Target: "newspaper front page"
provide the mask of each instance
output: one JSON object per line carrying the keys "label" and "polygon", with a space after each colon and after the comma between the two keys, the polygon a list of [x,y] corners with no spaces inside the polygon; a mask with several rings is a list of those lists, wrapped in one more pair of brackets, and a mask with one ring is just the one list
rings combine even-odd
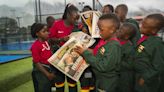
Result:
{"label": "newspaper front page", "polygon": [[88,35],[82,32],[76,32],[70,35],[70,39],[55,53],[51,56],[48,60],[52,65],[63,73],[67,76],[76,81],[78,81],[84,70],[89,66],[85,61],[82,56],[81,56],[73,50],[76,46],[80,46],[87,49],[90,46],[96,41],[93,39]]}

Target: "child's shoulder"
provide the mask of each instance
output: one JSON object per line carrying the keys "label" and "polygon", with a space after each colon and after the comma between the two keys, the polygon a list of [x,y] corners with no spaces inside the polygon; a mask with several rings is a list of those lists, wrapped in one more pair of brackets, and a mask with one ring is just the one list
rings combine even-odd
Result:
{"label": "child's shoulder", "polygon": [[58,19],[60,20],[56,20],[54,24],[57,25],[59,25],[65,22],[64,21],[63,19]]}
{"label": "child's shoulder", "polygon": [[31,47],[37,47],[41,44],[39,40],[35,40],[32,45]]}
{"label": "child's shoulder", "polygon": [[161,47],[162,46],[163,48],[164,44],[164,43],[160,37],[156,36],[150,36],[147,40],[145,44],[146,46],[151,48],[152,46],[152,48],[157,47]]}
{"label": "child's shoulder", "polygon": [[105,46],[106,48],[113,47],[120,48],[121,46],[119,42],[119,41],[112,40],[112,41],[107,42]]}
{"label": "child's shoulder", "polygon": [[135,47],[132,43],[128,41],[127,43],[121,46],[121,48],[123,51],[124,52],[130,52],[135,51]]}
{"label": "child's shoulder", "polygon": [[127,42],[123,45],[120,47],[128,47],[126,48],[130,47],[134,47],[134,44],[131,42],[129,41]]}
{"label": "child's shoulder", "polygon": [[157,36],[151,36],[147,39],[150,41],[156,43],[163,43],[162,38]]}
{"label": "child's shoulder", "polygon": [[119,45],[120,47],[120,42],[116,40],[111,40],[113,41],[109,41],[108,44],[113,45]]}
{"label": "child's shoulder", "polygon": [[117,52],[115,53],[121,52],[121,44],[120,46],[119,42],[115,41],[109,41],[111,42],[107,42],[104,46],[103,45],[100,49],[101,54],[102,52],[104,53],[107,52],[105,53],[110,53]]}
{"label": "child's shoulder", "polygon": [[138,28],[139,28],[139,24],[138,24],[137,20],[136,20],[132,18],[129,18],[124,21],[130,23],[134,25]]}
{"label": "child's shoulder", "polygon": [[137,20],[136,20],[132,18],[129,18],[124,21],[131,23],[138,24]]}

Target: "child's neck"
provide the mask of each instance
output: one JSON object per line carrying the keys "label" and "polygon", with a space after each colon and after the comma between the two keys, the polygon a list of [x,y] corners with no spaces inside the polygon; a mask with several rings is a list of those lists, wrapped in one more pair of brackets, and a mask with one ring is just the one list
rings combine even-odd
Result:
{"label": "child's neck", "polygon": [[116,34],[113,35],[104,41],[108,41],[112,39],[110,38],[117,38]]}
{"label": "child's neck", "polygon": [[128,40],[117,38],[121,41],[130,41]]}
{"label": "child's neck", "polygon": [[45,39],[39,38],[37,39],[42,42],[47,41]]}
{"label": "child's neck", "polygon": [[141,38],[143,36],[157,36],[157,34],[141,34]]}
{"label": "child's neck", "polygon": [[67,26],[67,27],[71,25],[71,24],[66,18],[64,21],[65,26]]}

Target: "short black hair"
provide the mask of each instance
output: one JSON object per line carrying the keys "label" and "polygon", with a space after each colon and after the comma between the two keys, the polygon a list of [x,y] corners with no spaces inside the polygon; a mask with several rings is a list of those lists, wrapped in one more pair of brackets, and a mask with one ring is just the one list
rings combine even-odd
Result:
{"label": "short black hair", "polygon": [[119,4],[118,6],[117,4],[115,11],[119,8],[120,8],[125,11],[128,12],[128,8],[126,4]]}
{"label": "short black hair", "polygon": [[90,10],[92,10],[92,8],[88,5],[87,5],[83,7],[83,10],[86,8]]}
{"label": "short black hair", "polygon": [[31,35],[33,38],[37,38],[37,37],[36,33],[40,31],[44,26],[47,26],[45,24],[39,23],[33,23],[31,27]]}
{"label": "short black hair", "polygon": [[135,25],[131,23],[126,22],[122,24],[121,27],[125,27],[128,28],[128,32],[127,32],[129,36],[130,41],[133,37],[135,37],[137,31],[138,31],[136,26]]}
{"label": "short black hair", "polygon": [[79,11],[77,10],[79,9],[72,4],[71,3],[67,4],[67,6],[65,8],[64,13],[62,17],[62,19],[67,19],[67,15],[72,13],[74,11]]}
{"label": "short black hair", "polygon": [[116,29],[119,29],[120,25],[120,22],[118,17],[114,14],[105,14],[103,15],[98,19],[101,20],[107,19],[112,20],[115,25]]}
{"label": "short black hair", "polygon": [[50,21],[52,19],[56,20],[55,19],[53,16],[48,16],[46,19],[47,24],[49,20]]}
{"label": "short black hair", "polygon": [[113,14],[114,10],[114,7],[110,4],[108,4],[103,7],[108,7],[112,12]]}
{"label": "short black hair", "polygon": [[164,16],[161,14],[151,14],[149,15],[145,18],[150,18],[156,20],[157,22],[155,26],[156,26],[158,30],[162,29],[164,26]]}

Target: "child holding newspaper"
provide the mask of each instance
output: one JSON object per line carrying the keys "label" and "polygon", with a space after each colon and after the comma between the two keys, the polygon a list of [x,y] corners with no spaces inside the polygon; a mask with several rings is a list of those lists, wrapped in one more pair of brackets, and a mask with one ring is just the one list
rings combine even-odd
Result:
{"label": "child holding newspaper", "polygon": [[116,89],[118,81],[119,76],[118,69],[119,64],[121,60],[121,48],[118,40],[115,35],[120,25],[120,22],[116,15],[112,14],[105,14],[107,15],[102,15],[99,19],[98,24],[99,30],[100,28],[100,34],[103,40],[105,40],[103,44],[101,44],[97,50],[98,50],[95,57],[89,50],[84,50],[82,47],[78,46],[74,49],[76,52],[83,56],[87,63],[89,63],[95,74],[96,78],[96,91],[111,92],[116,92]]}
{"label": "child holding newspaper", "polygon": [[[69,3],[65,8],[65,9],[62,19],[55,22],[50,31],[50,32],[49,36],[52,42],[59,43],[56,45],[62,46],[63,46],[63,45],[69,38],[68,36],[73,32],[71,31],[75,28],[75,24],[79,18],[78,10],[74,5]],[[55,85],[56,87],[56,91],[59,92],[64,92],[65,80],[65,75],[61,72],[56,69],[57,73]],[[69,92],[77,92],[77,87],[76,82],[71,79],[67,77],[68,84],[69,88]],[[53,46],[56,47],[58,46]],[[56,52],[55,50],[54,52]]]}

